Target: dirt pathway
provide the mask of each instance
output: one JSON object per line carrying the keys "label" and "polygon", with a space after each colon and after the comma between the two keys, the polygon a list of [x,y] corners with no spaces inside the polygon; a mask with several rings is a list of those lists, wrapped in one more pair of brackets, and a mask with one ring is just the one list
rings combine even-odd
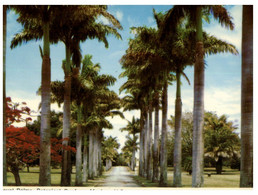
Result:
{"label": "dirt pathway", "polygon": [[96,187],[141,187],[133,180],[132,176],[133,176],[127,169],[127,167],[113,167],[111,171],[105,174],[107,176],[101,184]]}

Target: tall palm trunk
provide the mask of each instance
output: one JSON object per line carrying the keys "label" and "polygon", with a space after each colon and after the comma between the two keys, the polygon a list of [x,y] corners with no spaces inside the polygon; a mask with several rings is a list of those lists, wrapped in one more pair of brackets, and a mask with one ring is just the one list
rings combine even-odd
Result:
{"label": "tall palm trunk", "polygon": [[92,139],[94,139],[92,130],[90,130],[89,135],[89,172],[88,170],[89,174],[88,176],[90,180],[91,179],[95,178],[93,176],[93,166],[94,160],[93,162],[94,158],[93,160],[93,154],[94,150],[93,152],[94,140]]}
{"label": "tall palm trunk", "polygon": [[[62,136],[65,140],[63,141],[63,145],[64,147],[68,146],[68,140],[70,137],[70,129],[71,123],[70,125],[71,111],[70,107],[71,101],[71,79],[70,60],[71,54],[69,45],[66,45],[66,63],[64,68],[65,70],[65,83],[64,96],[63,115],[63,132]],[[69,162],[69,157],[68,152],[67,150],[63,150],[62,158],[63,156],[62,165],[61,185],[62,186],[70,186],[71,183],[70,182],[69,177],[70,179],[69,173],[70,175],[68,160]]]}
{"label": "tall palm trunk", "polygon": [[94,177],[97,177],[98,175],[97,171],[98,165],[98,140],[97,142],[98,137],[97,139],[98,130],[95,130],[94,134],[93,145],[93,152],[94,150],[93,155],[93,173]]}
{"label": "tall palm trunk", "polygon": [[6,16],[7,6],[5,5],[3,5],[3,186],[7,186],[7,175],[6,158]]}
{"label": "tall palm trunk", "polygon": [[134,146],[132,153],[131,164],[131,170],[134,171],[135,171],[135,154],[136,150]]}
{"label": "tall palm trunk", "polygon": [[202,26],[202,11],[200,6],[197,6],[196,11],[196,60],[194,68],[194,98],[193,121],[193,147],[192,170],[192,187],[203,187],[203,177],[204,151],[203,130],[204,108],[204,51],[203,47]]}
{"label": "tall palm trunk", "polygon": [[153,176],[152,180],[153,182],[157,182],[159,179],[159,105],[157,102],[157,105],[155,107],[155,118],[154,135],[154,142],[153,159]]}
{"label": "tall palm trunk", "polygon": [[[136,161],[135,156],[137,149],[137,145],[135,142],[135,146],[134,144],[133,148],[131,161],[132,167],[132,171],[135,171]],[[136,140],[136,135],[137,134],[133,133],[133,140]]]}
{"label": "tall palm trunk", "polygon": [[147,161],[148,157],[148,116],[147,111],[145,117],[144,132],[145,132],[144,135],[144,177],[148,178],[147,177],[148,167],[148,159]]}
{"label": "tall palm trunk", "polygon": [[242,32],[242,83],[241,90],[242,88],[241,95],[241,162],[240,183],[240,187],[253,187],[253,5],[243,5],[243,9]]}
{"label": "tall palm trunk", "polygon": [[41,113],[41,117],[40,140],[40,166],[39,185],[44,186],[50,186],[51,184],[51,169],[50,165],[51,159],[50,146],[51,148],[50,137],[51,137],[50,130],[50,95],[51,69],[50,54],[49,31],[49,22],[44,22],[43,25],[43,50],[44,54],[43,58],[42,67],[41,84],[42,88],[41,101],[42,106]]}
{"label": "tall palm trunk", "polygon": [[84,183],[88,181],[88,151],[87,136],[88,135],[84,134],[84,140],[83,155],[83,176],[82,180]]}
{"label": "tall palm trunk", "polygon": [[147,163],[148,161],[147,175],[147,179],[151,180],[152,178],[153,171],[152,162],[152,102],[150,102],[149,111],[149,123],[148,128],[149,126],[148,131],[148,156]]}
{"label": "tall palm trunk", "polygon": [[145,120],[143,118],[143,112],[141,109],[141,116],[140,120],[141,122],[140,129],[141,127],[140,134],[140,145],[139,160],[139,176],[143,176],[143,169],[144,165],[143,158],[144,150],[143,152],[144,142],[143,144],[144,140],[144,129],[142,124],[143,122],[141,121]]}
{"label": "tall palm trunk", "polygon": [[164,83],[162,97],[162,129],[161,140],[160,159],[160,179],[159,186],[167,186],[167,148],[166,144],[167,140],[167,92],[168,84],[166,80]]}
{"label": "tall palm trunk", "polygon": [[177,83],[176,99],[175,108],[175,134],[174,153],[174,176],[173,185],[176,187],[180,187],[182,186],[181,181],[181,155],[182,151],[181,138],[181,132],[182,114],[182,109],[181,94],[180,77],[181,75],[179,69],[176,73]]}
{"label": "tall palm trunk", "polygon": [[109,159],[106,159],[106,168],[105,168],[107,172],[109,169]]}
{"label": "tall palm trunk", "polygon": [[112,166],[112,162],[111,159],[106,159],[106,171],[110,170]]}
{"label": "tall palm trunk", "polygon": [[82,124],[81,126],[82,118],[82,107],[81,105],[77,105],[78,110],[77,117],[77,123],[76,140],[76,178],[75,185],[77,186],[81,186],[82,184]]}
{"label": "tall palm trunk", "polygon": [[102,134],[102,130],[99,131],[98,142],[98,173],[100,177],[102,174],[102,159],[101,161],[102,155],[101,140]]}

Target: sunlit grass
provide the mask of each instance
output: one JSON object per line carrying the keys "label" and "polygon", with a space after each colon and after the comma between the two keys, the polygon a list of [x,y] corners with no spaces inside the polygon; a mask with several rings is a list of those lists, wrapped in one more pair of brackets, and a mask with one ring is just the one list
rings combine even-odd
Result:
{"label": "sunlit grass", "polygon": [[[19,171],[20,175],[22,186],[38,186],[39,178],[39,167],[30,167],[30,172],[27,172],[27,169],[25,168]],[[59,169],[51,169],[51,185],[54,186],[60,186],[61,180],[61,168],[57,168]],[[92,187],[97,186],[104,180],[105,176],[105,173],[104,175],[94,179],[95,180],[88,180],[88,182],[83,184],[84,187]],[[7,175],[8,186],[15,186],[15,180],[13,174],[10,172],[8,172]],[[73,167],[71,178],[71,185],[74,186],[75,184],[75,167]]]}
{"label": "sunlit grass", "polygon": [[[235,170],[227,168],[223,168],[223,171],[221,175],[216,174],[216,173],[214,168],[208,168],[204,170],[204,187],[207,188],[237,188],[239,187],[240,177],[240,172],[237,170]],[[149,180],[146,180],[145,178],[137,176],[138,170],[137,170],[133,173],[135,174],[134,178],[138,184],[139,184],[144,187],[158,187],[158,183],[154,183]],[[192,186],[192,176],[187,173],[187,172],[183,171],[182,174],[182,187],[185,188],[191,188]],[[173,169],[172,167],[168,167],[168,187],[172,187],[173,185]],[[212,175],[209,178],[208,173]]]}
{"label": "sunlit grass", "polygon": [[[221,175],[217,175],[214,168],[206,168],[204,171],[204,188],[238,188],[240,179],[240,171],[227,168],[223,168],[223,171]],[[31,167],[28,173],[26,168],[20,171],[20,175],[21,181],[23,186],[38,186],[39,176],[39,167]],[[134,175],[134,179],[140,186],[145,187],[158,187],[158,183],[154,183],[142,177],[136,176],[138,175],[138,171],[137,167],[134,172],[127,169]],[[51,169],[51,180],[52,186],[60,186],[61,176],[61,168],[57,169]],[[82,186],[86,187],[98,187],[103,181],[106,176],[106,174],[104,171],[103,176],[96,178],[93,180],[87,180],[89,181]],[[186,172],[182,172],[182,182],[183,188],[191,188],[192,176]],[[168,187],[172,187],[173,181],[173,168],[168,166]],[[15,186],[15,181],[12,173],[8,172],[7,178],[9,186]],[[72,187],[75,183],[75,167],[73,167],[72,176]],[[212,175],[208,178],[208,173]]]}

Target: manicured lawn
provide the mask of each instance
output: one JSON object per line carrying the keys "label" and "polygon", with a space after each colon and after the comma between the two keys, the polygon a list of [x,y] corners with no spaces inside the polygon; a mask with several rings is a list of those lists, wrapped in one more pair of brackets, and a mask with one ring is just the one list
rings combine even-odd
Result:
{"label": "manicured lawn", "polygon": [[[38,186],[39,178],[39,167],[30,167],[30,172],[27,172],[27,169],[25,168],[22,170],[20,170],[20,175],[22,186]],[[51,169],[51,180],[52,186],[60,186],[61,180],[61,168],[57,169]],[[93,187],[98,185],[105,177],[104,174],[103,176],[96,178],[93,180],[87,180],[89,181],[82,186],[86,187]],[[15,180],[13,174],[10,172],[8,172],[7,175],[8,186],[15,186]],[[75,182],[75,167],[73,167],[72,176],[72,186],[74,186]]]}
{"label": "manicured lawn", "polygon": [[[227,168],[223,168],[223,172],[221,175],[217,175],[214,168],[205,168],[204,177],[204,188],[238,188],[240,179],[240,171]],[[39,167],[31,167],[28,173],[26,168],[20,171],[21,182],[23,186],[38,186],[39,174]],[[137,167],[135,172],[129,171],[136,176],[134,176],[135,181],[143,187],[158,187],[158,183],[153,183],[150,181],[138,176],[138,171]],[[51,169],[51,180],[52,186],[60,186],[61,174],[61,169]],[[182,182],[183,188],[191,188],[192,177],[186,172],[182,172]],[[86,187],[96,187],[102,182],[105,177],[105,173],[102,174],[104,175],[93,180],[87,180],[89,181],[82,186]],[[173,179],[173,168],[168,166],[168,187],[172,187]],[[8,186],[15,186],[15,181],[12,173],[8,172]],[[74,186],[75,180],[75,167],[73,167],[72,176],[72,186]],[[212,174],[208,177],[208,173]]]}
{"label": "manicured lawn", "polygon": [[[239,187],[240,177],[240,172],[237,170],[235,170],[227,168],[223,168],[223,171],[221,175],[217,175],[214,168],[205,168],[204,173],[204,187],[207,188],[237,188]],[[134,179],[141,185],[147,187],[158,187],[158,183],[153,183],[149,180],[147,180],[144,178],[137,176],[138,170],[136,170],[134,174],[135,174]],[[188,172],[183,172],[182,175],[182,187],[187,188],[191,188],[192,176],[187,173]],[[168,187],[172,187],[173,181],[173,169],[172,167],[168,167]],[[208,173],[212,175],[208,178]]]}

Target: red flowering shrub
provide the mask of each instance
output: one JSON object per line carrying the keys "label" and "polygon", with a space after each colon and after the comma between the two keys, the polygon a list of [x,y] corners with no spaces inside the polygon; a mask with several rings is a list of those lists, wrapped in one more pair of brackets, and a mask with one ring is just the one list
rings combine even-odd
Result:
{"label": "red flowering shrub", "polygon": [[[17,127],[11,126],[6,128],[6,136],[7,140],[6,144],[7,152],[7,159],[8,165],[15,163],[16,164],[20,164],[24,165],[30,163],[31,163],[39,159],[40,153],[40,137],[36,135],[25,127]],[[56,138],[51,138],[51,161],[56,163],[60,163],[62,159],[61,153],[62,149],[68,150],[74,152],[75,154],[76,150],[74,147],[69,146],[65,148],[64,148],[62,144],[62,140],[60,140]]]}
{"label": "red flowering shrub", "polygon": [[[6,149],[7,165],[9,169],[12,173],[17,174],[19,170],[19,166],[27,165],[34,162],[38,160],[40,155],[40,137],[36,135],[33,131],[31,131],[26,127],[15,127],[11,124],[15,122],[27,121],[32,119],[29,117],[23,119],[24,115],[29,115],[31,110],[27,107],[19,106],[21,104],[11,102],[11,98],[6,98],[6,105],[7,103],[6,112],[6,121],[8,126],[6,129]],[[51,161],[55,163],[60,163],[62,160],[61,152],[63,149],[71,151],[76,153],[76,148],[69,146],[64,148],[62,144],[63,140],[55,138],[51,138]],[[22,105],[27,105],[23,101]]]}
{"label": "red flowering shrub", "polygon": [[10,97],[7,97],[6,100],[6,122],[7,126],[9,126],[15,122],[22,122],[29,121],[33,120],[29,117],[23,118],[23,115],[30,115],[31,111],[29,107],[25,106],[27,104],[24,102],[20,103],[22,104],[12,102]]}

